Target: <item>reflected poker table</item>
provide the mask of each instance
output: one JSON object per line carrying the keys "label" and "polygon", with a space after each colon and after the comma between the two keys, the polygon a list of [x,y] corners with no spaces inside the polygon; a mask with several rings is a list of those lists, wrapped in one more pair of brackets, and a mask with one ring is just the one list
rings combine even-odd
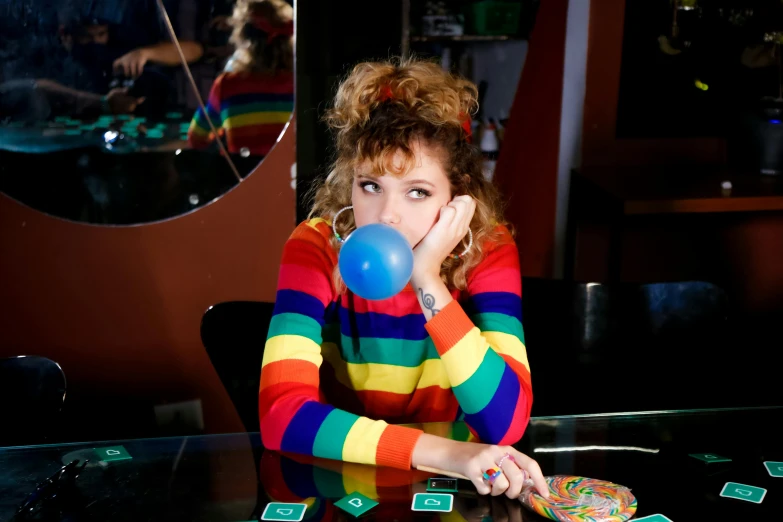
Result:
{"label": "reflected poker table", "polygon": [[0,124],[0,191],[22,203],[47,214],[70,220],[105,225],[128,225],[152,222],[179,216],[209,203],[239,184],[231,164],[244,179],[262,162],[263,157],[240,152],[226,155],[220,153],[216,146],[201,150],[188,148],[187,132],[190,122],[182,112],[174,112],[158,120],[132,116],[102,116],[96,120],[84,121],[63,117],[51,121],[30,123],[15,122]]}
{"label": "reflected poker table", "polygon": [[[427,493],[428,479],[434,476],[417,470],[405,471],[346,463],[265,450],[257,432],[21,447],[0,448],[0,520],[24,520],[16,515],[19,506],[32,503],[37,520],[102,521],[178,520],[205,521],[286,520],[353,520],[355,515],[341,508],[340,499],[358,495],[374,507],[359,517],[363,520],[546,521],[514,499],[478,496],[471,482],[460,480],[449,504],[449,511],[412,511],[414,495]],[[630,488],[638,503],[635,519],[660,515],[647,520],[780,520],[779,506],[783,496],[783,448],[779,425],[783,407],[674,411],[533,418],[523,439],[515,447],[538,461],[545,475],[575,475],[610,481]],[[459,440],[473,439],[464,423],[418,425],[427,432]],[[61,486],[35,489],[62,468],[78,460],[83,467],[76,478],[63,478]]]}
{"label": "reflected poker table", "polygon": [[124,153],[148,150],[161,150],[187,147],[187,134],[190,123],[189,115],[179,112],[171,112],[163,117],[154,119],[129,115],[104,115],[94,119],[84,120],[68,117],[58,117],[52,120],[25,123],[15,122],[0,125],[0,149],[16,152],[33,153],[46,153],[92,146],[98,146],[110,152]]}

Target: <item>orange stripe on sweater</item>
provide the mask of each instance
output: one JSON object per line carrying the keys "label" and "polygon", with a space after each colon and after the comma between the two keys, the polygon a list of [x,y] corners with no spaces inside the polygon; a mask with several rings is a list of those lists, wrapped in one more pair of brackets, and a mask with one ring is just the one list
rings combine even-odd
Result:
{"label": "orange stripe on sweater", "polygon": [[432,338],[438,353],[442,356],[461,340],[475,326],[465,313],[460,304],[456,301],[452,301],[424,326]]}
{"label": "orange stripe on sweater", "polygon": [[311,362],[299,359],[284,359],[266,365],[261,373],[261,379],[260,390],[276,384],[287,382],[296,382],[303,385],[316,387],[317,388],[319,384],[319,375],[318,368]]}

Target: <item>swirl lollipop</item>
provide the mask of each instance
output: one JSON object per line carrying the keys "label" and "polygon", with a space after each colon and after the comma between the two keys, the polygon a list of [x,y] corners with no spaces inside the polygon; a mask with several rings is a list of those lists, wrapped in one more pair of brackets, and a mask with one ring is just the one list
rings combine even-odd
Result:
{"label": "swirl lollipop", "polygon": [[576,476],[561,475],[546,477],[550,492],[550,499],[545,499],[536,493],[533,485],[528,485],[523,489],[520,499],[525,506],[537,513],[552,520],[564,522],[624,522],[635,514],[637,507],[637,501],[628,488],[606,481]]}

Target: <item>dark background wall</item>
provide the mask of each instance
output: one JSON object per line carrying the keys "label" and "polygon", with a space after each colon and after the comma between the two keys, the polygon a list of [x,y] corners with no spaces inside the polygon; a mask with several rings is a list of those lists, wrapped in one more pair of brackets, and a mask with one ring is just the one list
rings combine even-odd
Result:
{"label": "dark background wall", "polygon": [[296,53],[297,181],[297,220],[303,220],[309,210],[306,194],[315,180],[327,173],[331,154],[331,138],[326,128],[319,120],[332,97],[339,82],[358,62],[376,59],[384,59],[401,53],[402,2],[398,0],[389,2],[370,2],[358,0],[347,0],[339,2],[299,2],[296,6],[297,41]]}

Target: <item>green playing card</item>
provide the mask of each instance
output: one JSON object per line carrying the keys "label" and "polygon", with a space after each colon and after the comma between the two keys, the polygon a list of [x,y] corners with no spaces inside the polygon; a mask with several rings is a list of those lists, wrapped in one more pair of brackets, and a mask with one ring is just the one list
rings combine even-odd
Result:
{"label": "green playing card", "polygon": [[763,463],[771,477],[783,477],[783,462],[778,462],[768,461]]}
{"label": "green playing card", "polygon": [[762,502],[766,494],[767,490],[762,488],[731,482],[727,482],[720,494],[721,497],[732,498],[746,501],[758,504]]}
{"label": "green playing card", "polygon": [[453,508],[453,496],[448,494],[428,493],[419,493],[414,495],[411,510],[417,511],[451,512]]}
{"label": "green playing card", "polygon": [[95,451],[101,461],[106,462],[128,460],[132,459],[131,455],[127,452],[123,446],[112,446],[114,447],[96,448]]}
{"label": "green playing card", "polygon": [[334,503],[335,506],[350,514],[355,517],[358,517],[378,505],[379,503],[357,492],[354,492]]}
{"label": "green playing card", "polygon": [[689,456],[697,459],[707,463],[731,462],[730,458],[720,456],[715,454],[705,453],[699,453],[695,454],[690,454]]}
{"label": "green playing card", "polygon": [[287,521],[300,522],[304,517],[307,507],[305,504],[271,502],[266,507],[261,517],[261,520],[272,521]]}

